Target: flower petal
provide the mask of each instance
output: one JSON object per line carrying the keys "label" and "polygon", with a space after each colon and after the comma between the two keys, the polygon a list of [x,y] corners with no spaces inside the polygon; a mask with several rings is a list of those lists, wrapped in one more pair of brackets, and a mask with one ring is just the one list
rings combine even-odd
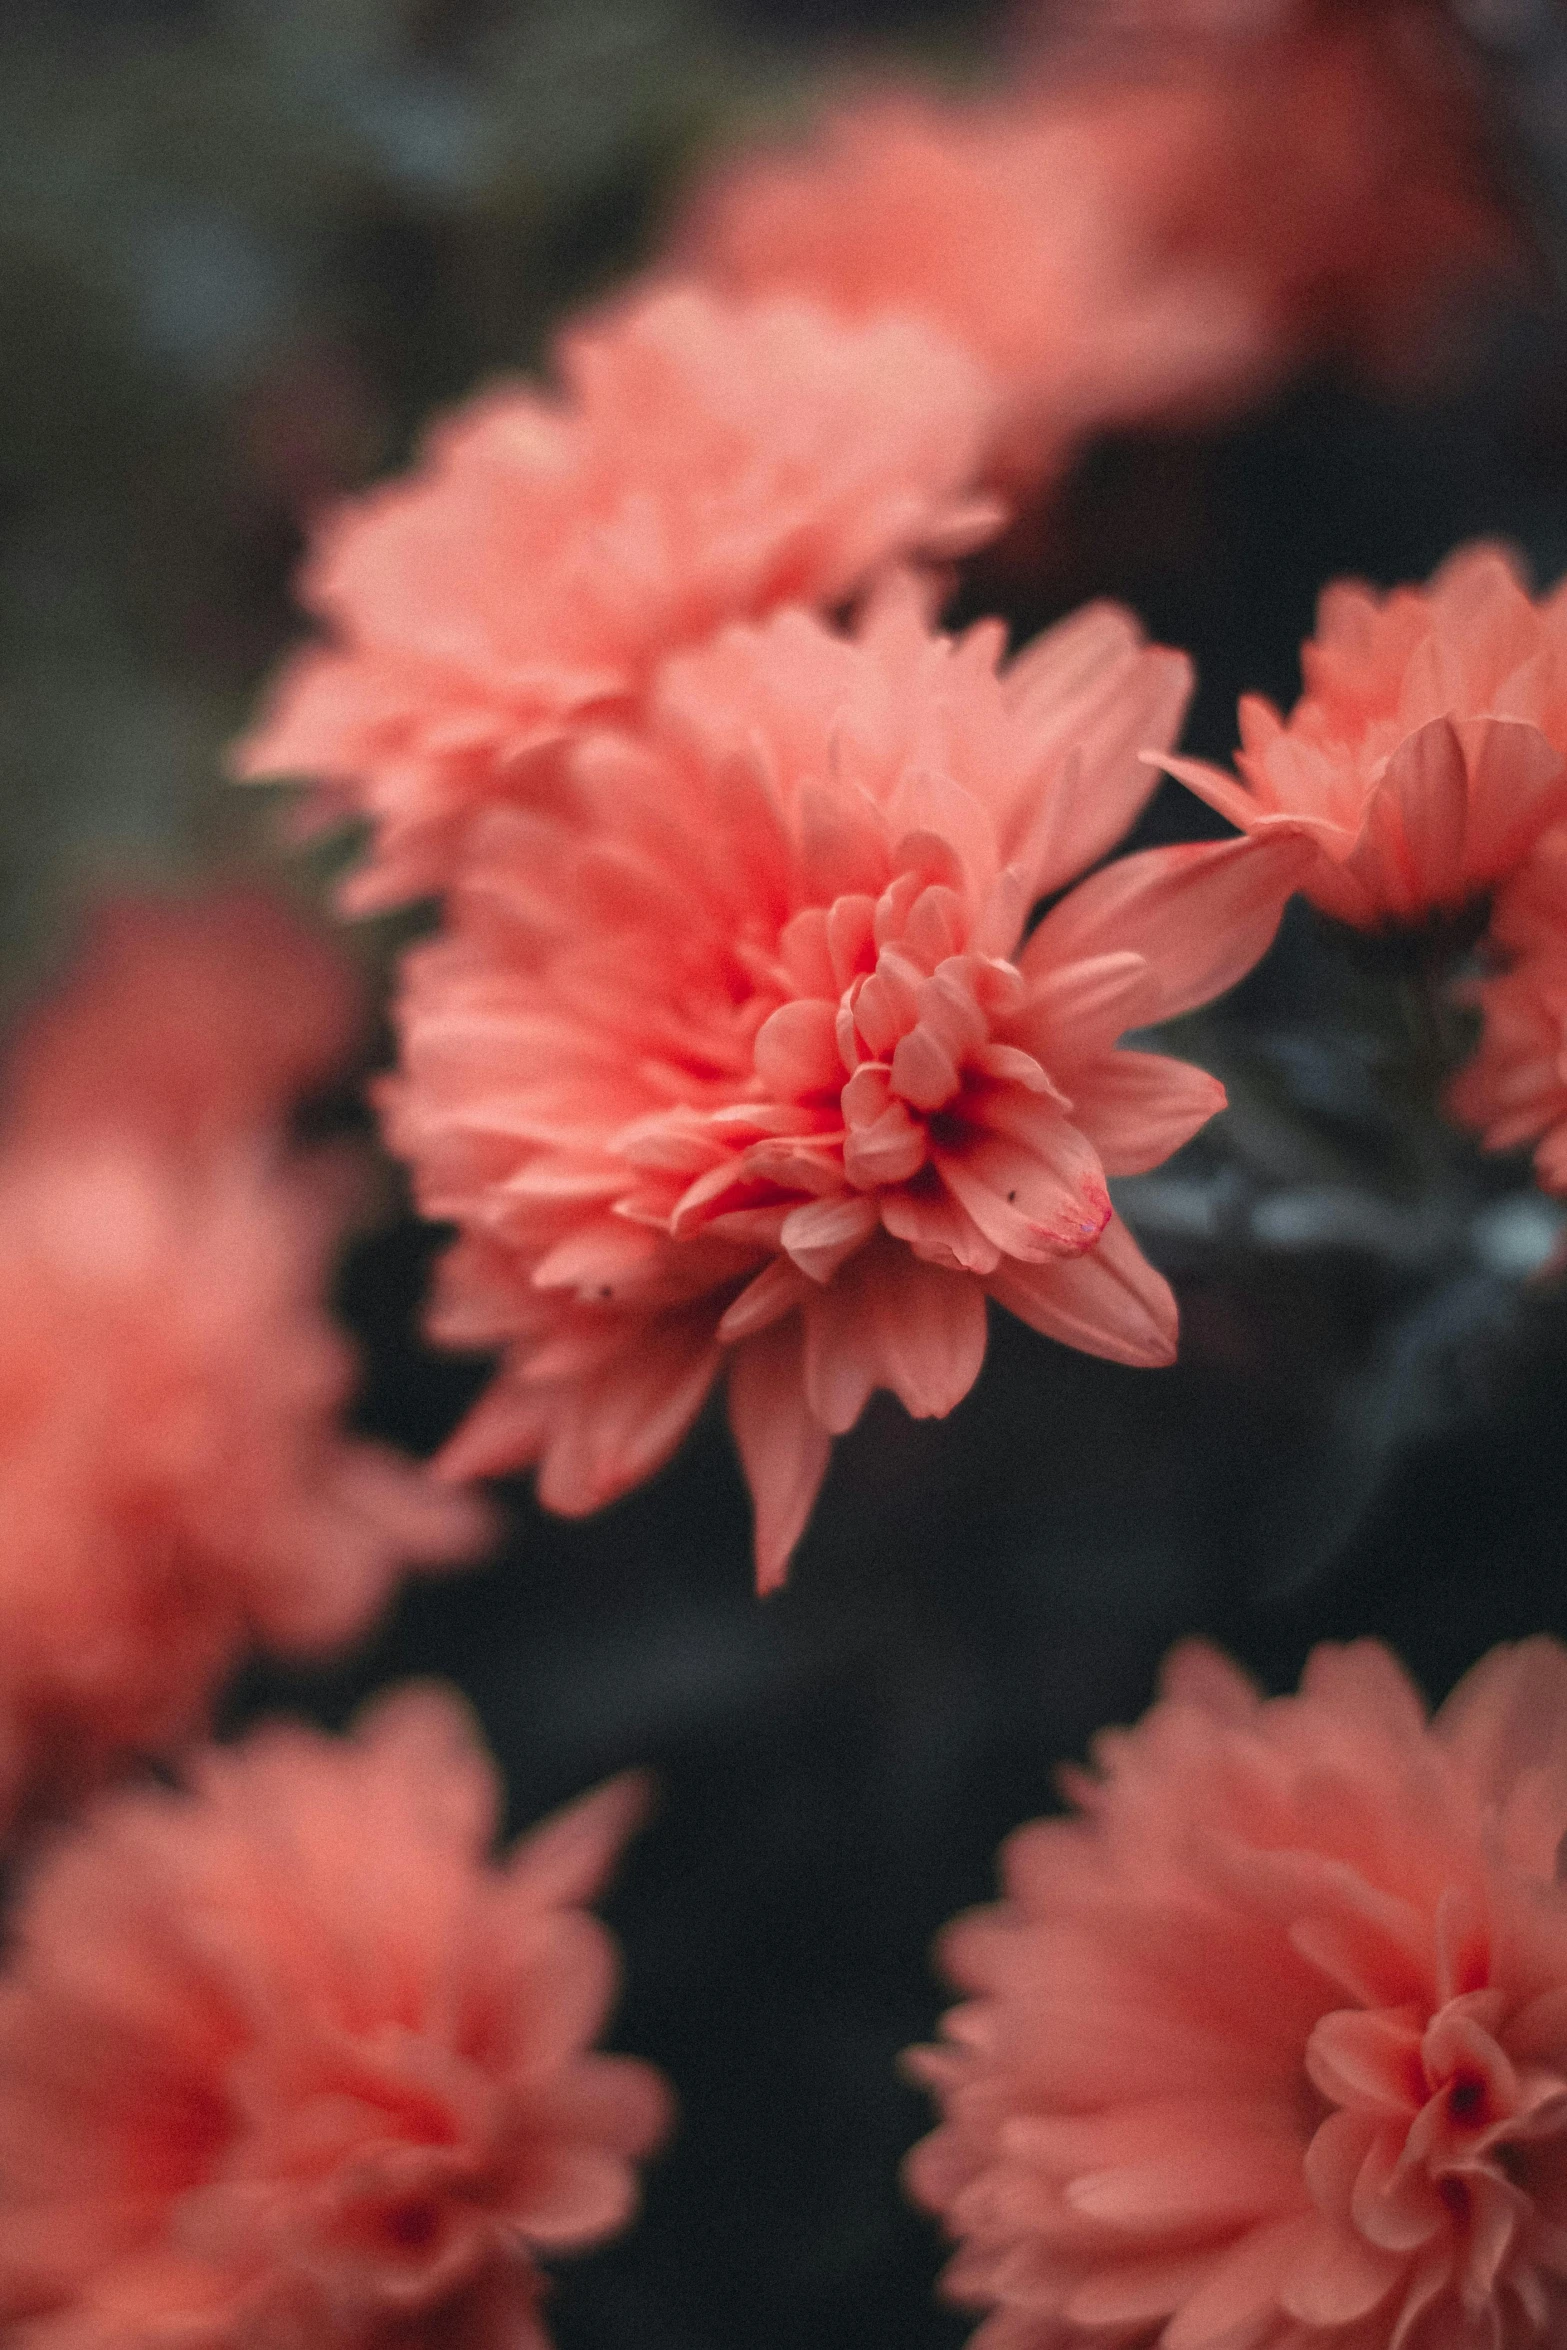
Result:
{"label": "flower petal", "polygon": [[1147,968],[1143,983],[1124,1003],[1124,1029],[1172,1018],[1225,992],[1249,972],[1271,945],[1285,904],[1316,856],[1310,843],[1288,835],[1148,850],[1120,860],[1080,884],[1045,917],[1023,951],[1020,967],[1032,982],[1057,966],[1127,949],[1144,956]]}
{"label": "flower petal", "polygon": [[1096,1245],[1082,1255],[1026,1265],[1004,1258],[984,1283],[991,1296],[1029,1326],[1074,1348],[1136,1367],[1160,1367],[1175,1360],[1178,1319],[1175,1301],[1167,1283],[1146,1261],[1123,1223],[1113,1215]]}
{"label": "flower petal", "polygon": [[805,1391],[804,1332],[800,1320],[790,1320],[738,1345],[731,1361],[727,1393],[730,1424],[752,1496],[755,1515],[754,1545],[758,1592],[765,1594],[785,1582],[790,1559],[811,1513],[831,1455],[831,1434],[809,1410]]}

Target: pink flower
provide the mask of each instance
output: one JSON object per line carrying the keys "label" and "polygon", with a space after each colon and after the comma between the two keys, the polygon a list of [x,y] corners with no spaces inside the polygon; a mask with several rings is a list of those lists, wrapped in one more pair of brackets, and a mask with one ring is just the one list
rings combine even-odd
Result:
{"label": "pink flower", "polygon": [[1201,761],[1165,758],[1162,763],[1230,821],[1255,836],[1298,833],[1316,850],[1301,887],[1322,910],[1360,928],[1414,921],[1437,909],[1455,909],[1520,865],[1543,832],[1567,813],[1567,589],[1534,603],[1510,558],[1498,548],[1476,544],[1453,555],[1424,589],[1402,587],[1385,596],[1357,583],[1336,583],[1319,600],[1317,635],[1302,648],[1305,692],[1286,722],[1262,696],[1240,702],[1240,781]]}
{"label": "pink flower", "polygon": [[1522,866],[1496,893],[1487,944],[1508,965],[1489,977],[1464,982],[1455,993],[1481,1011],[1484,1025],[1480,1046],[1448,1090],[1446,1106],[1453,1117],[1480,1132],[1488,1149],[1506,1152],[1536,1142],[1535,1165],[1540,1185],[1549,1192],[1567,1191],[1567,830],[1547,832]]}
{"label": "pink flower", "polygon": [[347,1437],[338,1418],[353,1380],[351,1352],[319,1303],[338,1210],[312,1174],[281,1172],[254,1144],[184,1162],[162,1143],[86,1138],[74,1149],[13,1147],[0,1161],[0,1521],[0,1822],[90,1782],[132,1753],[162,1750],[203,1725],[214,1694],[251,1642],[290,1653],[325,1652],[365,1630],[403,1567],[466,1559],[485,1544],[489,1515],[472,1497],[444,1490],[386,1447]]}
{"label": "pink flower", "polygon": [[366,1010],[353,971],[338,951],[275,900],[254,889],[233,886],[189,900],[119,897],[97,907],[80,949],[52,994],[34,1007],[0,1066],[0,1108],[11,1136],[131,1131],[173,1151],[196,1150],[285,1124],[299,1097],[338,1078],[360,1040]]}
{"label": "pink flower", "polygon": [[305,2350],[544,2350],[537,2257],[585,2246],[624,2227],[636,2200],[632,2163],[664,2134],[670,2108],[661,2078],[636,2060],[587,2052],[615,1993],[616,1953],[606,1930],[585,1912],[644,1805],[639,1781],[618,1779],[533,1831],[500,1866],[485,1861],[499,1813],[498,1783],[462,1705],[441,1689],[410,1687],[376,1703],[347,1740],[280,1725],[189,1759],[186,1788],[112,1794],[45,1854],[20,1893],[0,1997],[0,2314],[14,2350]]}
{"label": "pink flower", "polygon": [[800,302],[737,304],[680,286],[646,293],[562,339],[556,356],[563,392],[499,389],[471,403],[433,431],[420,469],[335,513],[318,535],[300,590],[330,636],[286,668],[270,714],[237,754],[241,775],[318,777],[317,822],[367,815],[376,827],[374,862],[350,883],[346,902],[361,910],[445,887],[474,811],[538,793],[562,735],[583,720],[632,715],[661,659],[724,625],[792,601],[836,607],[890,559],[965,551],[996,526],[1000,510],[972,490],[995,395],[973,361],[914,324],[883,320],[855,330]]}
{"label": "pink flower", "polygon": [[1081,434],[1098,427],[1230,401],[1261,378],[1273,354],[1260,312],[1229,280],[1161,252],[1144,150],[1124,139],[1116,99],[946,100],[912,90],[874,94],[829,113],[810,141],[793,151],[749,153],[698,191],[674,245],[680,260],[734,293],[808,296],[857,321],[892,313],[923,320],[983,361],[1005,395],[992,467],[1027,484],[1058,469]]}
{"label": "pink flower", "polygon": [[102,908],[81,956],[16,1032],[0,1069],[0,1523],[0,1828],[98,1778],[135,1753],[161,1751],[204,1725],[215,1692],[252,1642],[294,1653],[326,1651],[365,1630],[405,1566],[466,1560],[486,1543],[490,1513],[382,1446],[348,1438],[339,1418],[354,1381],[352,1354],[321,1302],[349,1191],[335,1155],[288,1156],[284,1135],[297,1092],[329,1080],[360,1023],[360,997],[337,953],[265,898],[235,889],[185,904],[125,901]]}
{"label": "pink flower", "polygon": [[[1248,305],[1278,364],[1320,351],[1346,354],[1381,377],[1417,378],[1440,353],[1455,299],[1520,270],[1521,243],[1492,150],[1484,84],[1443,0],[1267,0],[1259,6],[1221,0],[1132,0],[1143,31],[1174,36],[1137,45],[1115,40],[1117,9],[1101,9],[1112,36],[1096,51],[1090,39],[1068,63],[1068,104],[1096,124],[1129,193],[1135,189],[1147,237],[1165,265],[1226,288],[1231,305]],[[1056,102],[1063,61],[1047,47],[1038,62],[1046,104]]]}
{"label": "pink flower", "polygon": [[1513,2350],[1560,2340],[1567,2303],[1567,1900],[1558,1883],[1558,1849],[1567,1818],[1567,1651],[1543,1638],[1491,1654],[1431,1721],[1394,1658],[1373,1642],[1315,1651],[1297,1697],[1264,1702],[1233,1666],[1198,1644],[1178,1650],[1166,1668],[1161,1700],[1138,1728],[1101,1737],[1092,1773],[1069,1776],[1078,1817],[1023,1827],[1004,1848],[1005,1900],[947,1930],[943,1961],[968,1998],[915,2068],[939,2096],[944,2122],[909,2158],[910,2187],[960,2241],[946,2281],[955,2298],[992,2311],[978,2338],[993,2350],[1158,2345],[1166,2350]]}
{"label": "pink flower", "polygon": [[881,595],[852,641],[796,609],[669,665],[638,737],[602,736],[578,748],[567,806],[494,814],[478,835],[449,934],[408,957],[399,1018],[404,1070],[383,1098],[392,1145],[412,1162],[424,1212],[462,1227],[434,1327],[447,1340],[506,1347],[505,1369],[445,1455],[453,1474],[539,1467],[541,1498],[568,1513],[596,1509],[668,1457],[720,1371],[756,1509],[761,1584],[781,1581],[839,1434],[883,1386],[918,1416],[946,1414],[976,1379],[985,1345],[987,1294],[1050,1336],[1133,1365],[1164,1363],[1174,1354],[1174,1299],[1112,1214],[1105,1177],[1156,1165],[1223,1105],[1215,1080],[1160,1055],[1114,1051],[1118,1037],[1229,986],[1265,950],[1300,858],[1295,843],[1152,852],[1097,875],[1027,932],[1030,909],[1104,854],[1148,796],[1139,748],[1171,739],[1189,691],[1184,657],[1145,646],[1127,614],[1090,606],[1000,669],[1003,632],[987,623],[956,642],[932,633],[904,585]]}
{"label": "pink flower", "polygon": [[1458,1122],[1480,1132],[1489,1151],[1508,1151],[1536,1143],[1534,1166],[1542,1189],[1554,1193],[1567,1192],[1567,955],[1533,959],[1461,991],[1484,1015],[1483,1037],[1476,1052],[1448,1089],[1447,1110]]}

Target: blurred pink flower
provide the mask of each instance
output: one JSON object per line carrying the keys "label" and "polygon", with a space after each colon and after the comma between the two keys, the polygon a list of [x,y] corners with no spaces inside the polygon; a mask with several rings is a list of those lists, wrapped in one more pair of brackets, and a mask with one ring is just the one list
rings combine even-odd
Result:
{"label": "blurred pink flower", "polygon": [[1286,722],[1265,698],[1247,695],[1240,704],[1240,781],[1203,761],[1166,758],[1160,762],[1229,820],[1254,836],[1297,833],[1317,851],[1300,886],[1322,910],[1363,929],[1455,909],[1520,866],[1544,831],[1567,814],[1567,586],[1536,604],[1506,551],[1481,543],[1453,554],[1424,589],[1404,586],[1384,596],[1353,581],[1330,586],[1319,601],[1317,635],[1302,648],[1305,692]]}
{"label": "blurred pink flower", "polygon": [[1145,645],[1129,615],[1099,604],[1062,623],[1004,667],[997,623],[954,642],[931,632],[906,581],[886,587],[851,640],[795,609],[667,665],[642,732],[584,741],[572,766],[570,806],[494,814],[478,834],[449,934],[408,956],[399,1015],[403,1068],[382,1097],[392,1146],[411,1161],[424,1212],[461,1226],[434,1326],[450,1342],[507,1347],[506,1367],[444,1456],[461,1475],[539,1466],[541,1499],[566,1513],[598,1508],[669,1455],[726,1366],[730,1417],[755,1501],[761,1585],[780,1582],[826,1468],[831,1442],[885,1386],[916,1416],[945,1415],[973,1384],[985,1349],[987,1294],[1050,1336],[1130,1364],[1164,1363],[1175,1351],[1175,1301],[1112,1213],[1104,1177],[1157,1165],[1223,1105],[1220,1085],[1184,1063],[1113,1049],[1120,1033],[1186,1009],[1228,986],[1264,952],[1301,857],[1296,843],[1153,851],[1096,875],[1027,932],[1030,910],[1106,853],[1151,788],[1139,749],[1171,740],[1190,689],[1185,657]]}
{"label": "blurred pink flower", "polygon": [[1446,0],[1130,0],[1130,7],[1089,3],[1067,11],[1086,38],[1065,57],[1047,42],[1034,67],[1044,102],[1080,110],[1116,158],[1126,205],[1135,192],[1146,234],[1165,265],[1227,285],[1231,304],[1250,303],[1278,363],[1339,352],[1386,380],[1420,379],[1452,344],[1455,303],[1521,274],[1523,241],[1504,197],[1504,176],[1492,151],[1488,95]]}
{"label": "blurred pink flower", "polygon": [[523,387],[492,390],[435,427],[418,471],[336,511],[319,531],[299,592],[330,635],[287,665],[268,714],[236,754],[243,777],[316,777],[313,822],[368,816],[376,830],[373,861],[349,881],[344,902],[358,910],[445,888],[473,812],[536,792],[563,733],[582,720],[630,715],[660,659],[725,624],[793,601],[836,607],[890,559],[960,553],[990,533],[1001,511],[973,488],[996,395],[973,361],[917,325],[886,319],[855,329],[802,302],[736,304],[678,285],[640,294],[559,342],[560,394]]}
{"label": "blurred pink flower", "polygon": [[1481,1011],[1484,1027],[1479,1047],[1449,1087],[1446,1105],[1452,1117],[1481,1133],[1488,1149],[1505,1152],[1535,1142],[1535,1168],[1541,1186],[1549,1192],[1567,1192],[1567,831],[1557,829],[1544,835],[1531,855],[1497,892],[1486,944],[1506,966],[1487,978],[1464,980],[1454,993]]}
{"label": "blurred pink flower", "polygon": [[346,1740],[281,1725],[188,1759],[186,1790],[142,1789],[107,1796],[45,1853],[20,1891],[0,1993],[0,2316],[14,2350],[234,2350],[545,2350],[537,2257],[594,2243],[624,2226],[637,2198],[632,2163],[665,2133],[670,2105],[660,2076],[636,2060],[587,2052],[615,1993],[616,1953],[606,1929],[584,1912],[644,1808],[640,1781],[621,1778],[544,1823],[499,1866],[485,1862],[500,1808],[498,1783],[462,1705],[440,1689],[411,1687],[376,1703]]}
{"label": "blurred pink flower", "polygon": [[1126,116],[1120,96],[958,101],[910,90],[873,94],[830,112],[810,140],[794,150],[748,152],[699,188],[673,243],[677,259],[734,293],[809,296],[860,322],[892,313],[924,321],[983,360],[1004,394],[991,466],[1025,484],[1057,472],[1079,437],[1096,428],[1230,405],[1271,369],[1274,342],[1263,314],[1233,279],[1162,252],[1145,137],[1163,127]]}
{"label": "blurred pink flower", "polygon": [[253,1144],[183,1163],[158,1138],[11,1150],[0,1157],[0,1517],[0,1825],[23,1809],[70,1793],[136,1752],[160,1751],[204,1725],[213,1696],[251,1643],[290,1653],[321,1653],[362,1633],[407,1565],[464,1560],[484,1546],[490,1518],[474,1497],[446,1490],[386,1447],[346,1436],[338,1418],[352,1384],[352,1354],[319,1302],[338,1221],[336,1202],[307,1172],[282,1172]]}
{"label": "blurred pink flower", "polygon": [[0,1826],[71,1793],[137,1753],[160,1751],[203,1726],[216,1691],[252,1642],[294,1653],[322,1652],[363,1632],[405,1566],[466,1560],[485,1544],[490,1513],[380,1445],[349,1438],[339,1417],[353,1384],[353,1355],[321,1302],[351,1191],[341,1154],[288,1152],[286,1126],[299,1091],[329,1082],[361,1024],[361,996],[338,954],[258,893],[233,889],[186,903],[124,900],[101,909],[82,953],[6,1044],[0,1074],[0,1522]]}
{"label": "blurred pink flower", "polygon": [[1397,1663],[1374,1642],[1315,1651],[1297,1697],[1265,1702],[1223,1658],[1194,1643],[1167,1664],[1161,1701],[1135,1730],[1106,1733],[1067,1788],[1081,1816],[1023,1827],[1004,1848],[1005,1900],[947,1930],[943,1962],[968,1999],[913,2065],[941,2101],[943,2125],[909,2157],[909,2185],[960,2241],[945,2281],[954,2298],[992,2312],[977,2338],[993,2350],[1158,2344],[1165,2350],[1504,2350],[1560,2341],[1567,2314],[1567,1903],[1557,1873],[1567,1809],[1567,1651],[1544,1639],[1492,1653],[1431,1721]]}
{"label": "blurred pink flower", "polygon": [[1536,1143],[1534,1162],[1540,1186],[1550,1193],[1567,1192],[1567,953],[1530,958],[1509,971],[1469,985],[1459,992],[1482,1011],[1484,1026],[1479,1048],[1448,1087],[1447,1108],[1456,1121],[1481,1133],[1488,1150],[1508,1151]]}
{"label": "blurred pink flower", "polygon": [[83,943],[52,993],[36,1004],[0,1062],[0,1114],[11,1137],[66,1135],[75,1146],[86,1133],[131,1132],[182,1153],[285,1124],[299,1097],[339,1079],[367,1024],[363,992],[342,952],[276,900],[251,887],[229,887],[192,898],[113,898],[95,909]]}

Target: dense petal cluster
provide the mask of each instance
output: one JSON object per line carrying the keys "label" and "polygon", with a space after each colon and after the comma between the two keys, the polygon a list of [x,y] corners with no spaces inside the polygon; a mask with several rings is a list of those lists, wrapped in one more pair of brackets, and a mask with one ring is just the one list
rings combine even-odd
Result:
{"label": "dense petal cluster", "polygon": [[281,1726],[191,1758],[182,1790],[142,1789],[106,1797],[41,1860],[19,1898],[0,1996],[0,2322],[18,2350],[475,2350],[544,2350],[537,2257],[586,2245],[620,2229],[635,2203],[634,2163],[665,2131],[669,2103],[660,2077],[635,2060],[588,2052],[613,1996],[617,1958],[608,1933],[585,1912],[643,1807],[637,1780],[614,1781],[535,1830],[499,1866],[487,1863],[500,1791],[461,1704],[438,1689],[412,1688],[380,1701],[345,1740]]}
{"label": "dense petal cluster", "polygon": [[873,1388],[890,1387],[917,1416],[946,1413],[972,1385],[984,1353],[986,1294],[1049,1334],[1133,1365],[1171,1358],[1174,1301],[1113,1216],[1104,1178],[1157,1164],[1223,1104],[1217,1082],[1161,1055],[1115,1051],[1121,1035],[1228,986],[1267,946],[1299,855],[1240,843],[1130,858],[1080,887],[1027,935],[1030,909],[1105,853],[1148,795],[1141,746],[1171,739],[1189,691],[1184,657],[1147,646],[1120,610],[1090,606],[1002,668],[1003,632],[988,623],[955,642],[932,632],[906,583],[894,583],[851,639],[794,610],[669,665],[639,736],[603,735],[577,752],[570,803],[489,818],[445,936],[407,958],[399,1018],[403,1071],[384,1097],[392,1143],[412,1162],[424,1211],[460,1225],[435,1326],[450,1341],[506,1347],[506,1366],[447,1456],[462,1474],[539,1464],[541,1497],[566,1512],[594,1509],[666,1457],[726,1365],[731,1419],[756,1501],[761,1580],[779,1580],[824,1472],[832,1436],[851,1427]]}
{"label": "dense petal cluster", "polygon": [[1080,1816],[1026,1826],[1005,1847],[1005,1901],[949,1928],[942,1957],[970,2001],[948,2018],[946,2042],[913,2060],[942,2103],[943,2125],[910,2157],[910,2185],[961,2241],[947,2278],[954,2296],[993,2311],[979,2338],[1000,2350],[1160,2344],[1160,2350],[1513,2350],[1559,2340],[1567,2312],[1567,1904],[1557,1876],[1567,1805],[1567,1652],[1542,1639],[1488,1657],[1430,1722],[1399,1666],[1375,1643],[1315,1652],[1297,1697],[1264,1702],[1240,1673],[1202,1647],[1176,1652],[1158,1705],[1134,1731],[1106,1735],[1069,1789]]}
{"label": "dense petal cluster", "polygon": [[445,888],[474,811],[536,793],[562,735],[583,719],[630,716],[664,656],[791,600],[832,609],[890,560],[963,552],[996,526],[1000,510],[974,488],[995,397],[975,360],[915,323],[886,318],[852,330],[820,309],[795,301],[733,302],[678,285],[640,294],[559,342],[559,393],[518,386],[483,395],[434,428],[416,472],[340,509],[321,530],[301,581],[301,598],[329,633],[285,670],[270,714],[238,753],[243,775],[317,778],[316,818],[369,817],[375,828],[374,861],[351,882],[348,901],[359,909]]}
{"label": "dense petal cluster", "polygon": [[1235,282],[1157,251],[1144,124],[1102,100],[945,100],[913,90],[872,96],[829,114],[808,143],[795,151],[750,153],[698,191],[675,240],[680,260],[738,294],[786,293],[822,301],[852,320],[893,313],[925,320],[982,360],[1004,394],[991,466],[1026,482],[1054,473],[1086,430],[1228,401],[1253,386],[1273,356],[1261,313]]}
{"label": "dense petal cluster", "polygon": [[1322,910],[1363,929],[1455,909],[1520,866],[1545,831],[1567,814],[1567,586],[1536,602],[1505,551],[1479,544],[1451,556],[1425,588],[1404,587],[1384,595],[1356,582],[1336,583],[1320,599],[1316,634],[1302,650],[1305,692],[1286,721],[1264,697],[1246,696],[1240,704],[1240,780],[1202,761],[1166,759],[1163,763],[1231,822],[1255,836],[1294,832],[1316,851],[1301,887]]}
{"label": "dense petal cluster", "polygon": [[162,1749],[201,1726],[217,1689],[250,1645],[318,1654],[362,1632],[405,1567],[470,1558],[487,1537],[488,1513],[383,1446],[345,1435],[339,1417],[353,1382],[353,1355],[320,1304],[339,1205],[311,1174],[280,1172],[253,1143],[184,1166],[159,1147],[124,1143],[10,1151],[0,1163],[0,1521],[0,1820],[91,1781],[129,1754]]}

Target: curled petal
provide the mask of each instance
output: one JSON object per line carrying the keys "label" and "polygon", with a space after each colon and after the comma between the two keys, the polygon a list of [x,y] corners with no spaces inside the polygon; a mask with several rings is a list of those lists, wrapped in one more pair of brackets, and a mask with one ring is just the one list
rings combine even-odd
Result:
{"label": "curled petal", "polygon": [[1084,1254],[1027,1264],[1004,1258],[985,1280],[990,1295],[1034,1329],[1081,1350],[1136,1367],[1159,1367],[1175,1360],[1178,1319],[1175,1301],[1167,1283],[1146,1261],[1121,1220],[1113,1216],[1096,1244]]}

